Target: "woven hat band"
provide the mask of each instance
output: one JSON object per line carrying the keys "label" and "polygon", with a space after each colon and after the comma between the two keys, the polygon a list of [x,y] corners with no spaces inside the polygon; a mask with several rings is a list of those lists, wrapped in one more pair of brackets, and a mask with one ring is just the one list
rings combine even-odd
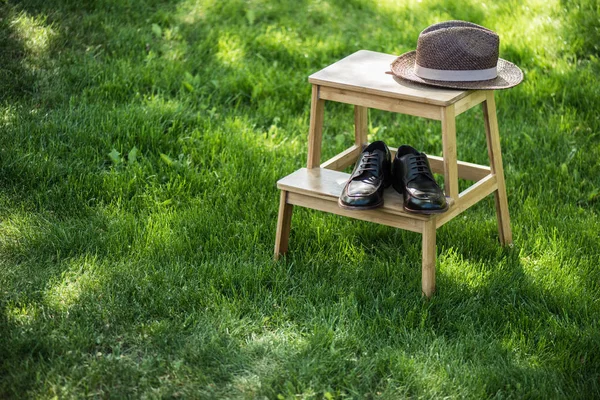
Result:
{"label": "woven hat band", "polygon": [[497,66],[488,69],[468,70],[447,70],[435,69],[423,67],[415,63],[414,68],[414,72],[419,78],[434,80],[451,82],[470,81],[481,81],[493,79],[497,78]]}

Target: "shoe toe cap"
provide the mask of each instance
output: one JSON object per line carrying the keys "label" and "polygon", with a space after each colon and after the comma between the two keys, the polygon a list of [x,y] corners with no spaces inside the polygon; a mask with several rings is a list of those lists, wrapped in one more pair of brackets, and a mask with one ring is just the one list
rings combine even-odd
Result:
{"label": "shoe toe cap", "polygon": [[430,193],[425,195],[415,196],[409,195],[405,200],[405,207],[411,210],[417,211],[428,212],[440,212],[446,210],[448,207],[445,196],[436,194]]}
{"label": "shoe toe cap", "polygon": [[354,208],[367,208],[376,206],[381,203],[381,197],[376,194],[368,195],[352,195],[342,194],[340,197],[340,204],[346,206]]}

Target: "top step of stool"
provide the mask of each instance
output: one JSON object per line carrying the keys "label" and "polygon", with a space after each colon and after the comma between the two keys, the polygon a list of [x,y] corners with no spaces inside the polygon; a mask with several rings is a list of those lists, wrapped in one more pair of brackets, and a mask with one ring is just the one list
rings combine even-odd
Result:
{"label": "top step of stool", "polygon": [[396,56],[367,50],[360,50],[329,66],[309,76],[309,83],[341,89],[345,89],[388,97],[441,106],[448,106],[467,96],[472,91],[466,90],[447,89],[431,87],[414,83],[400,79],[386,73],[390,68],[391,63],[395,60]]}

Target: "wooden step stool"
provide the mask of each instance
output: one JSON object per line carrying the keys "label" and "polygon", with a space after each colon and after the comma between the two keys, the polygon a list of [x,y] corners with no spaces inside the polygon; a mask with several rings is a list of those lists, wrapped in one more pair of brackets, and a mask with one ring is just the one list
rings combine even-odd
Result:
{"label": "wooden step stool", "polygon": [[[281,192],[275,247],[275,259],[287,252],[293,206],[296,205],[422,233],[422,292],[429,298],[435,290],[436,230],[454,217],[494,192],[500,241],[502,245],[510,245],[512,240],[493,90],[454,90],[424,86],[403,81],[385,73],[396,56],[371,51],[361,50],[309,76],[312,89],[307,168],[302,168],[278,181],[277,185]],[[355,162],[367,142],[368,122],[367,112],[368,107],[442,121],[443,157],[428,156],[433,173],[444,173],[444,189],[450,205],[446,213],[434,215],[411,214],[403,210],[403,197],[391,189],[385,191],[383,208],[363,211],[344,210],[337,205],[338,198],[349,176],[341,171]],[[325,100],[354,104],[355,145],[321,164],[322,130]],[[455,117],[478,104],[482,104],[490,166],[478,165],[457,160]],[[459,194],[458,178],[476,182]],[[393,158],[396,149],[390,148]]]}

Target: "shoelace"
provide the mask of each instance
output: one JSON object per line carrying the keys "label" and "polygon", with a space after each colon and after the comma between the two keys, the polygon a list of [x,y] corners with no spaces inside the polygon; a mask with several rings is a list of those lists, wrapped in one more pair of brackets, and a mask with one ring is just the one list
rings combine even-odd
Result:
{"label": "shoelace", "polygon": [[356,174],[357,176],[361,174],[366,171],[378,171],[379,158],[377,154],[366,153],[362,157]]}
{"label": "shoelace", "polygon": [[409,163],[409,176],[411,180],[415,178],[420,175],[423,175],[433,180],[435,180],[428,166],[427,160],[426,156],[419,154],[420,155],[415,155],[410,158]]}

